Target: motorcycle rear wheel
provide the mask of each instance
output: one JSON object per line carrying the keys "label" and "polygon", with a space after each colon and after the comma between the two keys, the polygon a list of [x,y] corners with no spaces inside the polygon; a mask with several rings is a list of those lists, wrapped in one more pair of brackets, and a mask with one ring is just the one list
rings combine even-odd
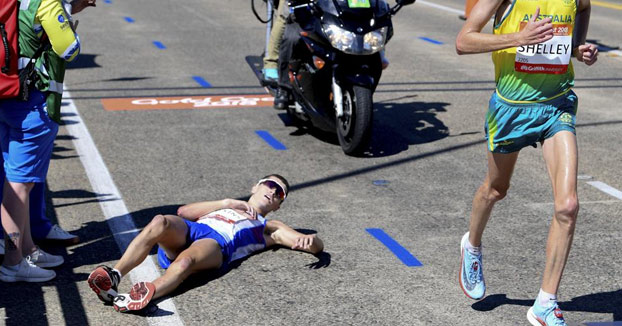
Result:
{"label": "motorcycle rear wheel", "polygon": [[361,155],[368,147],[371,136],[371,131],[373,111],[373,93],[371,89],[360,86],[354,85],[352,86],[343,86],[343,116],[337,119],[336,127],[338,139],[344,153],[348,155],[355,156]]}

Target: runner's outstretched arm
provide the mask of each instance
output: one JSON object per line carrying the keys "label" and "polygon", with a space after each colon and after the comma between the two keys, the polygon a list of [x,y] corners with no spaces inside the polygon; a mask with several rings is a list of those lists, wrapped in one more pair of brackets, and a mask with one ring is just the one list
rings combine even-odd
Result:
{"label": "runner's outstretched arm", "polygon": [[275,220],[269,220],[266,225],[265,231],[266,233],[266,246],[279,245],[295,250],[299,250],[315,254],[322,252],[324,247],[322,240],[314,234],[306,235],[293,229],[282,222]]}

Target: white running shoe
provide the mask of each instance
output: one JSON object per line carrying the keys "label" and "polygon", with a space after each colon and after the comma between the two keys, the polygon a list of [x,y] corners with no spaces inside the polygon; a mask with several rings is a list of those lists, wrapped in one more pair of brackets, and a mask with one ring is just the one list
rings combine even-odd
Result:
{"label": "white running shoe", "polygon": [[65,262],[62,256],[58,256],[47,253],[38,247],[35,251],[29,255],[25,257],[27,259],[35,265],[39,267],[46,268],[55,267],[59,266]]}
{"label": "white running shoe", "polygon": [[7,282],[16,282],[20,281],[31,282],[45,282],[50,280],[56,277],[56,273],[54,271],[41,268],[35,265],[25,257],[17,266],[7,267],[3,265],[0,268],[0,280]]}

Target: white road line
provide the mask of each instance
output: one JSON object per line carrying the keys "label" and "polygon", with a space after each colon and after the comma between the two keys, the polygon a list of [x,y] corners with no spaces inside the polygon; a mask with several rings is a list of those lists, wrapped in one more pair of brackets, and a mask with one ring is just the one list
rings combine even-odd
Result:
{"label": "white road line", "polygon": [[429,6],[446,11],[450,12],[455,14],[462,15],[464,14],[464,10],[460,10],[445,6],[430,2],[423,0],[417,0],[416,3],[420,3]]}
{"label": "white road line", "polygon": [[622,200],[622,191],[621,191],[610,186],[602,182],[598,181],[589,181],[591,182],[587,182],[587,183],[600,190],[614,197]]}
{"label": "white road line", "polygon": [[[81,118],[69,92],[64,90],[63,111],[66,115],[63,120],[72,122],[65,125],[66,129],[73,138],[74,145],[87,174],[94,192],[101,194],[110,194],[110,197],[119,199],[110,201],[99,201],[102,210],[119,248],[123,253],[138,231],[134,222],[101,156],[94,143],[86,126]],[[147,318],[150,325],[156,325],[171,326],[184,325],[171,298],[158,303],[158,311]],[[129,274],[132,283],[143,281],[152,281],[160,275],[152,259],[147,258]]]}

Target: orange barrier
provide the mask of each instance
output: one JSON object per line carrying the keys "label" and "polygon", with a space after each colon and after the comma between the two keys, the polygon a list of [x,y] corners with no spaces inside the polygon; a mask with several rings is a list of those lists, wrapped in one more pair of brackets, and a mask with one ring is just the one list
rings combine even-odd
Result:
{"label": "orange barrier", "polygon": [[466,0],[465,7],[465,11],[464,16],[466,20],[468,18],[470,13],[472,9],[475,5],[477,2],[477,0]]}

